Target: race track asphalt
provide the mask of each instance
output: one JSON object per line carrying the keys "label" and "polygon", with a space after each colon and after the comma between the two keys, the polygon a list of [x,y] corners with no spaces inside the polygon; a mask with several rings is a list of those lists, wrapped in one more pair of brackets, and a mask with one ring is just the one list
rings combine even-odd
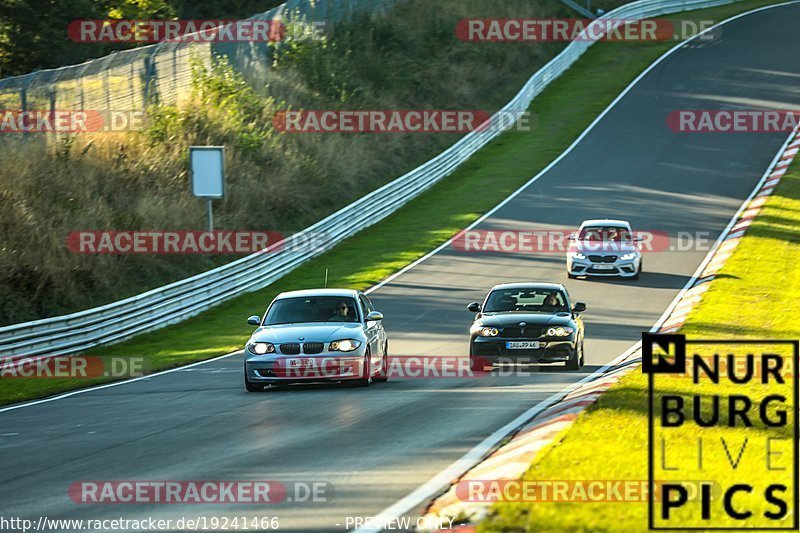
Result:
{"label": "race track asphalt", "polygon": [[[489,434],[540,401],[619,355],[656,321],[703,260],[706,250],[646,254],[645,272],[639,281],[567,280],[561,254],[469,253],[447,248],[370,294],[378,310],[384,312],[393,355],[465,355],[471,314],[464,309],[468,302],[481,299],[494,283],[537,279],[566,283],[574,299],[587,303],[587,368],[574,374],[552,369],[478,379],[399,379],[365,389],[318,386],[248,395],[242,387],[241,354],[148,379],[0,413],[0,515],[33,518],[172,518],[203,516],[279,517],[281,531],[343,530],[348,517],[375,515],[435,475]],[[683,47],[648,73],[564,159],[480,225],[480,229],[572,229],[585,218],[628,218],[636,229],[678,232],[704,232],[713,242],[760,178],[788,134],[691,134],[671,132],[665,116],[674,109],[722,109],[739,108],[800,109],[800,42],[797,38],[800,4],[755,13],[725,25],[715,43]],[[85,505],[72,502],[66,490],[77,480],[230,480],[327,481],[334,487],[328,502],[286,502],[274,505]]]}

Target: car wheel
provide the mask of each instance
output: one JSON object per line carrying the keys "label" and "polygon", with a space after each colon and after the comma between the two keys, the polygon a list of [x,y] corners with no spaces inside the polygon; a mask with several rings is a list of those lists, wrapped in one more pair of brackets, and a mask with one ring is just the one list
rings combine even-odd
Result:
{"label": "car wheel", "polygon": [[574,351],[571,352],[565,364],[565,368],[568,370],[579,370],[580,368],[582,355],[578,352],[582,351],[579,344]]}
{"label": "car wheel", "polygon": [[373,378],[373,382],[386,382],[389,380],[388,369],[388,341],[384,347],[383,357],[380,370],[377,376]]}
{"label": "car wheel", "polygon": [[368,348],[364,358],[362,373],[360,378],[355,382],[355,386],[360,387],[368,387],[372,381],[371,368],[371,358],[370,353]]}
{"label": "car wheel", "polygon": [[581,339],[580,346],[580,351],[579,364],[581,367],[584,366],[585,362],[585,358],[584,343],[583,339]]}
{"label": "car wheel", "polygon": [[639,267],[637,271],[633,277],[632,275],[632,279],[634,280],[638,280],[642,271],[642,262],[640,261]]}
{"label": "car wheel", "polygon": [[487,361],[483,358],[479,356],[473,355],[472,344],[470,347],[470,371],[483,371],[487,365]]}
{"label": "car wheel", "polygon": [[246,374],[245,373],[244,380],[245,387],[248,392],[262,392],[264,389],[264,385],[262,385],[250,382],[247,378]]}

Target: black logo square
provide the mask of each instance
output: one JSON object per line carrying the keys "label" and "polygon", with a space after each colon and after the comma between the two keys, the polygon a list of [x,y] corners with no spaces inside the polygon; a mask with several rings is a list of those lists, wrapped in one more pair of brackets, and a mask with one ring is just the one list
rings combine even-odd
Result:
{"label": "black logo square", "polygon": [[642,369],[644,374],[665,373],[684,373],[686,369],[686,339],[684,334],[657,334],[644,332],[642,336]]}

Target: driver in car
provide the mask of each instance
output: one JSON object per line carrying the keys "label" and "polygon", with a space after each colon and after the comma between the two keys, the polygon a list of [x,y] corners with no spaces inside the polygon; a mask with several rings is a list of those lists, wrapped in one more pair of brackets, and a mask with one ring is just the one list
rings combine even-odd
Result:
{"label": "driver in car", "polygon": [[564,310],[565,306],[561,303],[557,293],[553,292],[547,295],[543,303],[543,306],[552,307],[558,310]]}
{"label": "driver in car", "polygon": [[334,312],[329,321],[351,321],[350,313],[350,309],[347,303],[342,301],[337,304]]}

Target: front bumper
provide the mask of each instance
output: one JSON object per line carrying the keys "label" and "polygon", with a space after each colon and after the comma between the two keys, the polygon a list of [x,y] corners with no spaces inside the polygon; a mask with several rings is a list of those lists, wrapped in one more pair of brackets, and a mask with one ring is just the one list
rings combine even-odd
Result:
{"label": "front bumper", "polygon": [[264,385],[277,384],[330,382],[340,382],[360,379],[363,374],[364,356],[364,351],[363,347],[352,352],[331,354],[284,356],[275,357],[254,355],[245,349],[244,373],[247,381]]}
{"label": "front bumper", "polygon": [[570,274],[576,276],[595,276],[618,277],[633,277],[638,273],[641,259],[637,258],[630,260],[617,260],[613,262],[593,262],[588,259],[576,259],[571,257],[567,259],[567,269]]}
{"label": "front bumper", "polygon": [[[480,357],[493,364],[502,364],[547,363],[564,362],[574,355],[576,346],[574,336],[556,340],[551,338],[545,340],[513,338],[487,337],[475,336],[471,342],[471,356]],[[511,349],[507,347],[507,342],[516,342],[518,341],[532,341],[539,342],[539,349]]]}

